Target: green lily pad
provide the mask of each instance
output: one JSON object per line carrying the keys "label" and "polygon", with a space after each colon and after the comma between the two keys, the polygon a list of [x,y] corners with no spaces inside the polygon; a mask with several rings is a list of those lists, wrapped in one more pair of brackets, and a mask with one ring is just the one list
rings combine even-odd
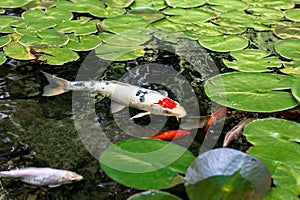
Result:
{"label": "green lily pad", "polygon": [[300,59],[300,39],[287,39],[283,40],[280,40],[275,43],[275,48],[276,52],[282,56],[283,57],[289,59]]}
{"label": "green lily pad", "polygon": [[4,14],[5,12],[5,10],[1,8],[0,9],[0,14]]}
{"label": "green lily pad", "polygon": [[237,150],[224,148],[211,150],[199,155],[187,170],[185,180],[185,184],[189,199],[194,200],[199,199],[200,195],[202,199],[262,199],[271,186],[271,180],[269,171],[263,163],[258,159],[254,157]]}
{"label": "green lily pad", "polygon": [[62,65],[65,63],[78,60],[79,58],[78,54],[69,49],[65,48],[46,48],[48,49],[44,49],[37,51],[45,54],[41,56],[40,55],[39,60],[44,61],[48,64],[51,65]]}
{"label": "green lily pad", "polygon": [[129,187],[133,187],[139,189],[158,189],[169,188],[181,183],[183,183],[183,177],[177,173],[181,173],[184,174],[186,170],[195,158],[191,152],[184,148],[176,144],[154,139],[142,139],[137,138],[133,139],[125,140],[116,143],[103,152],[100,158],[101,167],[109,177],[120,183]]}
{"label": "green lily pad", "polygon": [[297,99],[298,102],[300,102],[300,80],[298,80],[294,82],[292,86],[292,92],[293,96]]}
{"label": "green lily pad", "polygon": [[5,8],[17,8],[25,6],[25,5],[31,1],[33,0],[4,0],[6,1],[1,1],[0,3],[0,7]]}
{"label": "green lily pad", "polygon": [[109,34],[104,34],[105,37],[102,38],[105,43],[117,45],[122,46],[135,46],[140,45],[145,43],[151,39],[152,35],[147,32],[147,29],[136,29],[138,30],[133,30],[124,32],[117,34],[113,34],[107,35]]}
{"label": "green lily pad", "polygon": [[141,7],[149,7],[159,10],[161,10],[167,7],[167,6],[164,0],[135,0],[133,4],[131,6],[132,8]]}
{"label": "green lily pad", "polygon": [[167,17],[168,20],[174,22],[174,23],[187,24],[193,23],[196,24],[201,24],[207,21],[212,17],[211,13],[208,12],[201,9],[195,8],[186,10],[186,9],[175,8],[173,9],[168,9],[163,13],[169,14],[173,14],[176,16],[171,16]]}
{"label": "green lily pad", "polygon": [[110,44],[103,44],[96,48],[96,55],[100,58],[105,60],[116,61],[122,61],[133,60],[139,57],[145,56],[144,55],[144,48],[140,46],[130,46],[130,47],[114,45]]}
{"label": "green lily pad", "polygon": [[164,18],[166,16],[163,13],[153,8],[149,7],[136,7],[129,11],[129,14],[133,15],[137,15],[142,17],[147,21],[151,23],[157,21],[158,21]]}
{"label": "green lily pad", "polygon": [[[59,47],[67,44],[69,40],[69,38],[65,35],[59,32],[57,32],[53,29],[47,29],[34,33],[24,34],[19,40],[20,43],[25,46],[29,46],[33,48],[40,48],[55,47]],[[20,29],[17,30],[20,31]]]}
{"label": "green lily pad", "polygon": [[134,1],[135,0],[105,0],[104,2],[108,7],[119,8],[125,8],[130,6]]}
{"label": "green lily pad", "polygon": [[268,118],[266,119],[256,120],[248,124],[244,129],[244,134],[249,142],[251,142],[254,146],[250,148],[247,153],[257,157],[261,159],[264,164],[268,167],[271,173],[274,183],[276,187],[274,189],[286,190],[293,194],[295,199],[300,193],[299,187],[300,185],[299,179],[300,173],[300,163],[299,159],[300,153],[300,124],[298,123],[286,120],[273,118]]}
{"label": "green lily pad", "polygon": [[1,36],[0,39],[0,47],[2,47],[8,44],[11,40],[11,38],[7,35],[5,36]]}
{"label": "green lily pad", "polygon": [[73,18],[73,17],[72,13],[64,9],[53,8],[49,8],[44,12],[39,9],[29,10],[23,13],[22,12],[22,17],[28,22],[28,26],[27,29],[35,31],[39,31],[45,29],[51,28],[57,26],[57,24],[59,24],[64,21],[67,21]]}
{"label": "green lily pad", "polygon": [[166,2],[169,6],[173,7],[186,8],[191,8],[198,7],[205,4],[207,2],[204,0],[166,0]]}
{"label": "green lily pad", "polygon": [[2,52],[0,52],[0,66],[6,62],[7,58],[6,59],[6,54]]}
{"label": "green lily pad", "polygon": [[27,26],[27,22],[23,19],[19,17],[12,16],[8,16],[0,15],[0,32],[3,33],[10,33],[14,32],[14,27],[19,27],[26,28]]}
{"label": "green lily pad", "polygon": [[283,90],[290,89],[295,79],[295,78],[286,75],[268,74],[253,72],[234,72],[232,73],[226,73],[210,78],[205,84],[205,92],[211,100],[221,105],[235,109],[253,112],[271,112],[280,111],[295,107],[299,104],[290,93]]}
{"label": "green lily pad", "polygon": [[285,11],[285,15],[287,19],[298,22],[300,22],[300,10],[299,8],[297,9],[293,9]]}
{"label": "green lily pad", "polygon": [[151,26],[156,28],[159,29],[167,30],[178,31],[185,31],[185,28],[183,24],[180,24],[174,23],[166,19],[163,19],[156,22],[152,23],[151,22]]}
{"label": "green lily pad", "polygon": [[279,0],[273,1],[275,0],[266,0],[262,1],[252,0],[247,0],[247,3],[252,6],[255,7],[269,7],[274,8],[280,10],[284,10],[293,8],[296,5],[292,2],[294,1]]}
{"label": "green lily pad", "polygon": [[107,29],[109,31],[115,33],[121,33],[127,31],[129,31],[135,29],[144,28],[149,24],[143,17],[135,15],[129,15],[127,16],[117,16],[111,17],[107,19],[103,20],[103,24]]}
{"label": "green lily pad", "polygon": [[300,39],[300,27],[298,26],[285,26],[281,25],[283,26],[277,26],[273,31],[274,34],[278,37],[283,39],[287,39],[291,38]]}
{"label": "green lily pad", "polygon": [[85,17],[83,17],[77,20],[67,21],[63,22],[65,23],[61,23],[56,27],[56,31],[57,30],[64,33],[76,33],[74,34],[78,36],[85,35],[89,35],[98,31],[96,27],[96,24],[100,21],[96,20],[90,20],[92,19]]}
{"label": "green lily pad", "polygon": [[3,50],[8,57],[19,60],[30,60],[35,59],[35,56],[30,52],[30,48],[24,46],[17,42],[12,42],[3,48]]}
{"label": "green lily pad", "polygon": [[128,200],[180,200],[180,198],[173,195],[169,193],[161,191],[153,190],[149,191],[147,191],[140,193],[134,195],[128,198]]}
{"label": "green lily pad", "polygon": [[95,35],[78,36],[72,35],[68,35],[68,36],[70,40],[68,44],[67,43],[67,48],[68,48],[75,51],[88,51],[96,48],[97,47],[101,44],[101,38]]}
{"label": "green lily pad", "polygon": [[[295,77],[300,78],[300,67],[286,67],[282,69],[279,70],[283,73],[288,74]],[[299,63],[298,66],[300,66]]]}
{"label": "green lily pad", "polygon": [[240,11],[244,10],[248,8],[248,4],[245,2],[238,0],[232,0],[226,1],[226,3],[223,2],[225,1],[219,0],[208,0],[208,4],[210,4],[212,5],[211,8],[218,11],[225,12],[231,10],[236,10]]}
{"label": "green lily pad", "polygon": [[256,17],[256,20],[262,23],[267,25],[271,24],[275,24],[277,20],[281,20],[285,17],[284,16],[281,10],[275,9],[271,7],[252,7],[246,10],[249,12],[251,12],[251,15]]}
{"label": "green lily pad", "polygon": [[264,199],[265,200],[280,200],[284,199],[295,200],[299,200],[299,198],[294,195],[294,194],[287,190],[279,188],[271,188],[271,189],[267,194]]}
{"label": "green lily pad", "polygon": [[243,49],[247,47],[248,45],[248,40],[242,36],[236,35],[229,35],[227,36],[201,36],[199,40],[199,43],[204,47],[211,50],[218,52],[222,52],[235,51]]}
{"label": "green lily pad", "polygon": [[277,57],[269,57],[270,53],[268,53],[255,49],[245,49],[247,50],[234,51],[229,54],[237,60],[233,61],[223,60],[224,64],[229,68],[235,69],[235,70],[247,72],[261,72],[272,71],[272,68],[280,68],[282,65],[281,60]]}

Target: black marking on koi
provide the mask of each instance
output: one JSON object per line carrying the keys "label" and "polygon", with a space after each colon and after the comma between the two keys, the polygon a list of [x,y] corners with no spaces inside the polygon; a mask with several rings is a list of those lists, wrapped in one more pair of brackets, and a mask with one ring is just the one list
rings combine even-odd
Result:
{"label": "black marking on koi", "polygon": [[85,87],[85,82],[78,82],[74,84],[74,86],[81,87]]}
{"label": "black marking on koi", "polygon": [[146,91],[138,90],[136,94],[136,96],[137,96],[141,97],[139,99],[140,102],[144,102],[145,100],[145,95],[149,93]]}

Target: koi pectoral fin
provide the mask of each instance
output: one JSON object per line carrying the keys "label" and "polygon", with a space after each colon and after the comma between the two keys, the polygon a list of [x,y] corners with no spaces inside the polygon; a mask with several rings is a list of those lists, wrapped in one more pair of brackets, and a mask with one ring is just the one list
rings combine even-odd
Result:
{"label": "koi pectoral fin", "polygon": [[151,114],[151,112],[142,112],[144,113],[140,113],[130,118],[129,120],[131,120],[145,116]]}
{"label": "koi pectoral fin", "polygon": [[124,109],[126,106],[115,102],[113,100],[111,103],[111,111],[113,114],[118,112]]}

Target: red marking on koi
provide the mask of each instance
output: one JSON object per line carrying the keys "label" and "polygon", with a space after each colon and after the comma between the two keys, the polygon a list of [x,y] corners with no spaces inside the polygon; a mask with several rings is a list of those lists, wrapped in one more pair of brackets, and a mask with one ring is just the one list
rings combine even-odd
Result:
{"label": "red marking on koi", "polygon": [[184,137],[185,136],[190,134],[190,131],[184,130],[169,130],[171,131],[161,132],[155,135],[151,136],[150,137],[150,138],[157,139],[165,140],[166,141],[170,141],[180,139]]}
{"label": "red marking on koi", "polygon": [[221,107],[219,108],[213,113],[212,114],[208,120],[207,125],[205,129],[206,134],[207,133],[209,128],[210,128],[212,124],[221,119],[225,117],[226,117],[227,108],[225,107]]}
{"label": "red marking on koi", "polygon": [[168,98],[163,98],[163,100],[159,100],[158,103],[158,104],[164,108],[172,109],[176,107],[177,106],[176,102],[175,102],[172,100]]}

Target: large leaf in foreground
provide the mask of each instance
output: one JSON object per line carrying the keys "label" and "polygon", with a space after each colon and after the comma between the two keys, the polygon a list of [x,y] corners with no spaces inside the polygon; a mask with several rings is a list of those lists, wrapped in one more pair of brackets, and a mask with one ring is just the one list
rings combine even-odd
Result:
{"label": "large leaf in foreground", "polygon": [[216,76],[208,80],[205,85],[205,92],[210,99],[224,106],[240,110],[259,112],[272,112],[284,110],[297,106],[298,103],[291,93],[284,90],[290,89],[295,79],[295,78],[286,75],[268,74],[253,72],[235,72],[231,73],[227,73]]}
{"label": "large leaf in foreground", "polygon": [[240,151],[232,149],[222,148],[224,149],[216,149],[208,151],[200,155],[196,159],[188,169],[186,173],[186,180],[185,184],[188,195],[191,200],[197,199],[201,196],[202,200],[211,199],[261,199],[270,188],[271,182],[270,174],[267,168],[257,158],[248,155]]}
{"label": "large leaf in foreground", "polygon": [[299,179],[300,175],[300,144],[299,146],[300,138],[300,124],[298,123],[281,119],[271,118],[256,120],[248,124],[244,129],[244,134],[249,142],[250,142],[254,145],[247,153],[260,158],[264,164],[268,167],[271,173],[275,187],[271,193],[268,193],[267,199],[274,199],[270,197],[275,195],[273,194],[284,193],[287,195],[283,199],[296,199],[300,192],[300,183]]}
{"label": "large leaf in foreground", "polygon": [[159,140],[151,139],[140,139],[130,139],[119,142],[111,146],[101,155],[100,160],[101,167],[105,172],[109,176],[116,181],[129,187],[133,187],[139,189],[159,189],[172,187],[183,182],[183,177],[178,174],[179,173],[184,174],[186,170],[195,158],[188,150],[175,144]]}

